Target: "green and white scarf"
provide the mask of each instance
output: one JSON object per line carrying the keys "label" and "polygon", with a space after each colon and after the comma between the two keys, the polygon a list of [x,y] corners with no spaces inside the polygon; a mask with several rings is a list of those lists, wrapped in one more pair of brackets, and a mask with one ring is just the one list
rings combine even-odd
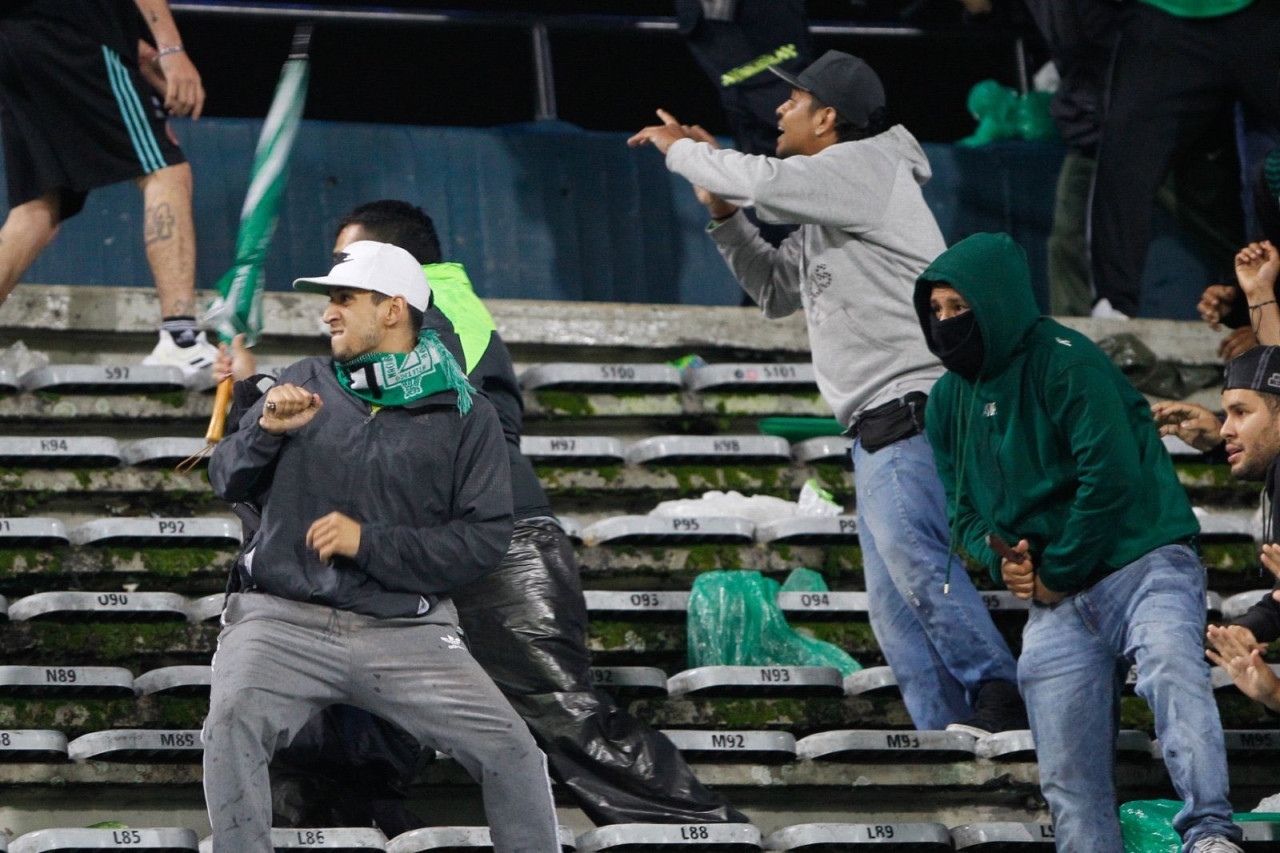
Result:
{"label": "green and white scarf", "polygon": [[335,362],[335,371],[339,382],[348,392],[377,406],[400,406],[445,390],[456,391],[459,414],[466,415],[471,408],[473,388],[455,360],[433,330],[423,330],[414,349],[407,353],[368,353],[344,362]]}

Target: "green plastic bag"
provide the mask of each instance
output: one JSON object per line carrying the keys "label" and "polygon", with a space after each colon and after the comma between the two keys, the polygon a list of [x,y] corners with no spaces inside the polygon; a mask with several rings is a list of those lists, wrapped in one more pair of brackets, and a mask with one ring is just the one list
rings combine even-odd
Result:
{"label": "green plastic bag", "polygon": [[1052,93],[1033,91],[1023,94],[990,78],[979,82],[971,88],[966,104],[969,113],[978,122],[973,134],[958,141],[958,145],[968,147],[1004,140],[1048,141],[1059,138],[1049,110]]}
{"label": "green plastic bag", "polygon": [[[1172,824],[1174,818],[1183,806],[1183,802],[1167,799],[1130,801],[1121,805],[1119,814],[1125,853],[1179,853],[1183,844]],[[1274,822],[1280,819],[1280,814],[1269,812],[1242,812],[1232,814],[1233,822],[1240,823],[1254,821]]]}
{"label": "green plastic bag", "polygon": [[1119,815],[1125,853],[1179,853],[1182,844],[1179,834],[1173,829],[1172,821],[1183,805],[1180,801],[1157,799],[1132,801],[1120,805]]}
{"label": "green plastic bag", "polygon": [[779,584],[755,571],[706,571],[693,583],[687,612],[688,662],[691,668],[717,665],[772,666],[832,666],[846,676],[861,669],[861,665],[843,650],[833,644],[802,635],[791,628],[776,601]]}
{"label": "green plastic bag", "polygon": [[828,587],[823,576],[819,572],[805,568],[796,568],[791,571],[781,587],[782,592],[828,592]]}

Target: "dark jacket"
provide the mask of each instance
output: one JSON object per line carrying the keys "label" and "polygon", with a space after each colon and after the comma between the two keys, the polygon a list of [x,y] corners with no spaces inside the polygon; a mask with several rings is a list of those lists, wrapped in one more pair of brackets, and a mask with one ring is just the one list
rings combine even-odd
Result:
{"label": "dark jacket", "polygon": [[497,331],[489,312],[476,294],[463,265],[455,263],[442,263],[423,266],[436,298],[433,310],[457,337],[460,355],[455,356],[465,369],[472,384],[486,395],[497,411],[506,441],[512,476],[513,509],[515,520],[552,515],[547,497],[528,458],[521,451],[523,404],[522,392],[509,351]]}
{"label": "dark jacket", "polygon": [[1025,254],[1006,234],[979,234],[960,242],[939,256],[917,280],[914,305],[931,348],[929,298],[934,284],[950,284],[970,304],[984,343],[983,363],[974,383],[949,370],[935,385],[928,402],[925,423],[945,489],[957,545],[988,568],[996,581],[1001,583],[1000,560],[984,541],[992,531],[1011,544],[1027,538],[1041,580],[1049,590],[1071,594],[1163,545],[1192,539],[1200,529],[1169,457],[1160,440],[1147,401],[1091,340],[1041,314],[1033,297]]}
{"label": "dark jacket", "polygon": [[[509,468],[497,415],[483,395],[475,395],[470,413],[460,416],[453,392],[442,392],[403,407],[386,407],[377,411],[338,385],[331,358],[315,356],[288,367],[278,379],[319,393],[324,405],[311,424],[283,436],[273,436],[258,426],[263,400],[255,404],[243,417],[236,432],[220,442],[210,461],[209,476],[215,493],[226,501],[261,500],[262,525],[244,561],[245,587],[291,599],[321,604],[383,618],[420,615],[422,605],[496,567],[509,546],[512,529]],[[362,523],[361,545],[355,558],[336,557],[325,565],[305,543],[307,530],[315,520],[336,510]]]}
{"label": "dark jacket", "polygon": [[[1277,580],[1272,591],[1268,592],[1243,615],[1231,622],[1248,628],[1259,642],[1270,643],[1280,638],[1280,604],[1272,597],[1272,592],[1280,591],[1280,580]],[[1268,472],[1265,482],[1264,491],[1270,505],[1271,514],[1265,537],[1268,541],[1274,541],[1276,531],[1280,529],[1280,508],[1276,501],[1276,491],[1280,475],[1280,458],[1276,458]]]}

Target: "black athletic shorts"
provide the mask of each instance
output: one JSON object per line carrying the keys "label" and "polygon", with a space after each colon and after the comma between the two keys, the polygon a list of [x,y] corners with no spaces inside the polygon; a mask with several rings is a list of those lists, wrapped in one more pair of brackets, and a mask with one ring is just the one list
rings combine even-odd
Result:
{"label": "black athletic shorts", "polygon": [[161,100],[138,71],[134,61],[65,23],[45,18],[0,19],[0,139],[3,143],[9,202],[11,208],[56,190],[61,194],[60,217],[65,220],[80,211],[89,190],[145,175],[186,161],[169,126]]}

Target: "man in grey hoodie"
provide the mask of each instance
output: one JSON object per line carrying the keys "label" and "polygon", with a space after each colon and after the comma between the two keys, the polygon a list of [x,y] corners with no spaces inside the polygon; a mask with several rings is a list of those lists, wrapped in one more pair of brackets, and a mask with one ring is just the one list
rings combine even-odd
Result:
{"label": "man in grey hoodie", "polygon": [[[1015,684],[1015,661],[968,577],[958,573],[946,583],[949,542],[945,497],[922,426],[925,396],[944,370],[922,341],[911,301],[915,279],[946,246],[920,188],[932,174],[923,149],[905,127],[889,124],[883,85],[863,59],[830,50],[798,75],[770,69],[792,85],[791,97],[780,106],[776,158],[721,149],[703,128],[684,126],[660,109],[662,124],[643,128],[627,142],[634,147],[650,143],[665,155],[667,168],[691,181],[712,219],[708,232],[741,285],[771,319],[804,310],[819,389],[851,437],[859,528],[872,627],[917,728],[958,728],[979,735],[1028,725]],[[776,248],[769,245],[739,208],[751,205],[761,221],[800,225]]]}

